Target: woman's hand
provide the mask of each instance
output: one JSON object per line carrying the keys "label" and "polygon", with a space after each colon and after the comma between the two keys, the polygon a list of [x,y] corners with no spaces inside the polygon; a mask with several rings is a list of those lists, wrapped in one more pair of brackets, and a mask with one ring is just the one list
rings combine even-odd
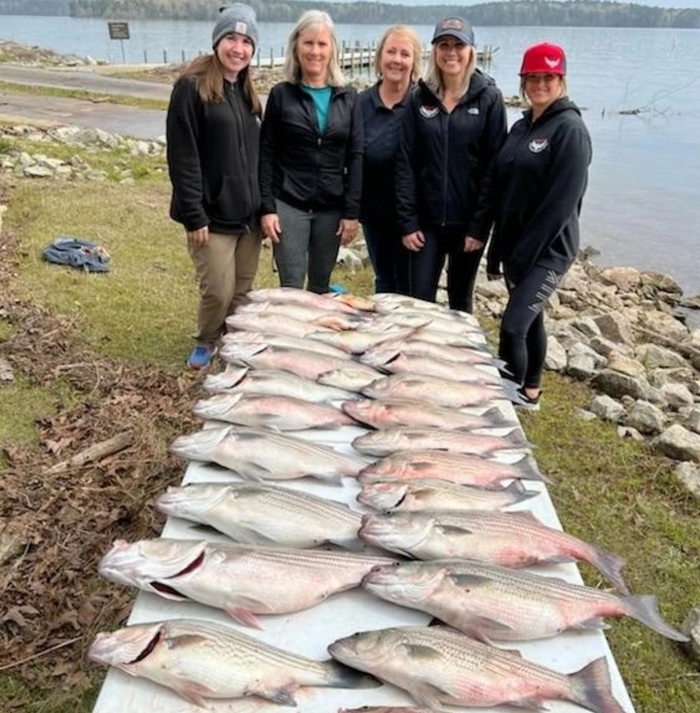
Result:
{"label": "woman's hand", "polygon": [[411,251],[416,252],[420,251],[425,246],[425,239],[422,231],[419,230],[412,233],[402,236],[402,243],[405,248]]}
{"label": "woman's hand", "polygon": [[209,233],[208,226],[204,226],[196,230],[187,231],[187,238],[189,243],[196,247],[205,247],[209,241]]}
{"label": "woman's hand", "polygon": [[341,219],[336,234],[340,236],[340,246],[347,246],[355,237],[358,231],[359,225],[359,221],[356,219]]}
{"label": "woman's hand", "polygon": [[485,243],[482,241],[477,239],[470,236],[466,236],[464,244],[464,252],[474,252],[483,249]]}
{"label": "woman's hand", "polygon": [[499,280],[503,278],[503,274],[501,273],[487,273],[487,279],[488,281]]}
{"label": "woman's hand", "polygon": [[279,220],[278,214],[274,213],[266,214],[261,217],[261,229],[263,238],[269,238],[274,243],[279,243],[282,233],[281,226]]}

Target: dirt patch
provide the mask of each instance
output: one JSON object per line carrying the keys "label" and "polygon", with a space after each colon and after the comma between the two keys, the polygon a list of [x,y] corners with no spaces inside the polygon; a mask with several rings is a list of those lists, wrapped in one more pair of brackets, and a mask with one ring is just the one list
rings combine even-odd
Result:
{"label": "dirt patch", "polygon": [[[59,686],[71,691],[89,684],[90,676],[85,667],[85,653],[96,631],[116,628],[126,620],[136,593],[105,582],[97,573],[97,562],[116,538],[135,539],[159,535],[164,520],[153,508],[153,500],[169,485],[181,482],[185,464],[168,453],[168,445],[177,434],[196,429],[200,424],[189,412],[200,391],[201,377],[187,373],[173,374],[151,367],[139,367],[115,362],[90,352],[70,322],[8,295],[8,279],[15,269],[19,246],[16,237],[4,231],[0,264],[0,317],[13,326],[13,336],[0,345],[0,357],[8,359],[15,373],[37,387],[47,387],[64,379],[80,397],[78,403],[36,423],[40,443],[37,447],[5,449],[2,455],[8,465],[0,480],[0,645],[0,670],[19,676],[32,686]],[[51,474],[51,467],[104,440],[122,433],[131,434],[131,446],[91,464]],[[9,701],[11,708],[22,701]]]}

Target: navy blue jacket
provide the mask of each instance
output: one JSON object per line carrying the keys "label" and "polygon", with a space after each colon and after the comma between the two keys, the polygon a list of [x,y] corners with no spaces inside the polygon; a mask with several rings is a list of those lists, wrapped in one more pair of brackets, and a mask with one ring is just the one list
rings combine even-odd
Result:
{"label": "navy blue jacket", "polygon": [[172,92],[166,119],[167,156],[169,173],[173,189],[169,216],[190,231],[207,226],[214,232],[233,234],[249,232],[258,225],[260,198],[258,183],[258,162],[260,135],[260,120],[252,111],[251,105],[241,84],[225,82],[225,100],[218,103],[203,103],[192,79],[184,78],[176,83]]}
{"label": "navy blue jacket", "polygon": [[506,112],[502,95],[491,78],[477,70],[472,77],[468,91],[450,114],[435,95],[422,80],[413,92],[402,123],[396,173],[397,207],[400,231],[404,236],[426,225],[460,227],[466,235],[486,241],[491,227],[488,212],[480,207],[480,196],[486,188],[490,166],[505,140],[507,129]]}
{"label": "navy blue jacket", "polygon": [[301,210],[317,210],[340,209],[343,218],[358,219],[362,179],[362,156],[363,150],[362,121],[356,89],[349,87],[333,87],[326,130],[320,134],[313,100],[297,83],[281,82],[273,87],[268,98],[262,129],[260,156],[260,184],[263,214],[276,213],[275,198]]}
{"label": "navy blue jacket", "polygon": [[494,174],[488,201],[495,217],[494,233],[487,253],[487,271],[491,274],[500,274],[502,265],[508,279],[517,285],[537,264],[564,273],[574,260],[579,250],[579,214],[587,183],[588,169],[592,156],[591,139],[577,106],[566,97],[556,101],[533,123],[530,110],[512,128],[494,164]]}
{"label": "navy blue jacket", "polygon": [[381,224],[395,226],[397,218],[395,181],[400,125],[409,101],[409,94],[391,108],[386,107],[379,97],[379,82],[359,94],[359,99],[363,118],[364,144],[362,193],[360,219],[363,224]]}

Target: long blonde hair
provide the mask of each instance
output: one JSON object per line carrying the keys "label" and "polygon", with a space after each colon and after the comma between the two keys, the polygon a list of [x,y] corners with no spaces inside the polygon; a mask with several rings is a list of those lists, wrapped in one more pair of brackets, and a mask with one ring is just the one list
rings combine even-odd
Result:
{"label": "long blonde hair", "polygon": [[308,30],[328,29],[331,41],[331,50],[328,71],[328,85],[337,87],[345,85],[346,81],[338,61],[338,45],[333,21],[328,13],[317,10],[310,10],[303,13],[290,34],[286,53],[283,71],[285,80],[298,84],[301,80],[301,69],[297,55],[297,48],[299,36]]}
{"label": "long blonde hair", "polygon": [[[426,84],[438,97],[442,97],[444,90],[444,84],[441,72],[437,65],[436,59],[437,45],[437,41],[433,46],[429,56],[426,71],[424,76],[424,80]],[[471,53],[470,61],[466,69],[462,85],[458,94],[459,98],[463,97],[468,91],[472,77],[476,69],[477,59],[477,53],[474,45],[469,45]]]}
{"label": "long blonde hair", "polygon": [[381,57],[385,44],[391,35],[397,35],[400,39],[409,41],[413,50],[413,64],[411,74],[411,81],[415,83],[420,75],[422,67],[422,61],[423,49],[420,39],[413,29],[405,25],[395,25],[386,29],[379,41],[374,60],[374,65],[375,73],[379,76],[381,73]]}
{"label": "long blonde hair", "polygon": [[[175,85],[184,80],[189,80],[193,81],[203,103],[221,103],[224,99],[224,69],[216,53],[198,56],[186,66],[175,81]],[[262,116],[262,105],[252,82],[249,65],[239,72],[237,82],[241,85],[244,97],[248,101],[252,113],[257,116]]]}

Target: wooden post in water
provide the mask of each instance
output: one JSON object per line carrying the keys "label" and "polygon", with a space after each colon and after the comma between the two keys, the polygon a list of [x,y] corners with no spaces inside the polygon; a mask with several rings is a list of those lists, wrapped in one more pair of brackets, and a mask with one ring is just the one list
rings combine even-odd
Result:
{"label": "wooden post in water", "polygon": [[168,62],[167,57],[167,49],[164,49],[163,52],[163,63],[167,65]]}

